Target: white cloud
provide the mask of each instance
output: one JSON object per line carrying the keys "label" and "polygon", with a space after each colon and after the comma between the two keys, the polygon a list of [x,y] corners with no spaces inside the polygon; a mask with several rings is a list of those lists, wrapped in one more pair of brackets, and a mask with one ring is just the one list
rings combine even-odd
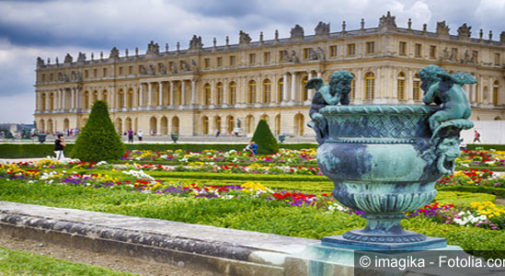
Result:
{"label": "white cloud", "polygon": [[[201,35],[205,46],[211,46],[215,36],[219,45],[223,45],[227,34],[231,43],[237,43],[239,30],[249,33],[253,40],[258,40],[259,34],[263,30],[265,39],[272,39],[277,28],[281,38],[289,37],[289,31],[296,24],[300,24],[308,35],[313,34],[314,28],[319,21],[331,23],[331,31],[340,31],[342,22],[346,20],[347,30],[359,28],[361,18],[365,19],[367,28],[378,26],[379,18],[389,10],[396,19],[398,27],[406,27],[408,19],[412,18],[413,29],[421,29],[423,24],[427,22],[429,31],[434,31],[437,21],[446,20],[454,35],[459,26],[465,23],[472,26],[473,36],[478,36],[478,29],[483,28],[486,35],[492,28],[495,40],[504,29],[505,0],[445,0],[320,0],[316,2],[304,0],[279,0],[275,1],[261,0],[240,1],[230,0],[122,0],[52,0],[46,1],[0,1],[0,100],[2,111],[1,120],[23,118],[29,121],[34,109],[32,98],[28,114],[24,111],[29,97],[34,96],[35,66],[36,57],[41,56],[45,61],[49,56],[53,64],[57,55],[61,62],[67,52],[76,58],[79,51],[86,53],[89,59],[92,50],[97,58],[101,50],[107,56],[112,47],[117,46],[122,56],[126,47],[132,54],[137,46],[142,54],[150,40],[158,42],[163,50],[166,42],[173,50],[178,40],[185,49],[193,34]],[[11,113],[19,116],[8,117]]]}
{"label": "white cloud", "polygon": [[0,97],[0,123],[33,123],[33,115],[35,108],[35,99],[33,91],[28,91],[25,93],[10,96],[6,96]]}

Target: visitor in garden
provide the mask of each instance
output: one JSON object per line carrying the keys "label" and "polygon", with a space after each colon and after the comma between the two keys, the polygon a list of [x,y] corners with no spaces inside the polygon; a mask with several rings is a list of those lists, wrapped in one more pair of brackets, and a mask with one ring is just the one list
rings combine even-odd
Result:
{"label": "visitor in garden", "polygon": [[244,149],[244,151],[249,151],[251,154],[253,156],[257,154],[258,145],[253,141],[251,141]]}
{"label": "visitor in garden", "polygon": [[132,129],[130,128],[128,131],[128,141],[129,143],[133,143],[133,134],[134,134]]}
{"label": "visitor in garden", "polygon": [[219,137],[220,133],[220,132],[219,128],[216,132],[216,138]]}
{"label": "visitor in garden", "polygon": [[66,145],[64,141],[64,137],[62,134],[58,134],[57,138],[55,141],[55,147],[54,151],[56,155],[56,159],[59,160],[64,159],[64,155],[63,152],[64,148]]}
{"label": "visitor in garden", "polygon": [[476,142],[481,142],[480,139],[480,133],[476,130],[474,130],[474,138],[473,142],[475,143]]}
{"label": "visitor in garden", "polygon": [[143,135],[143,134],[142,130],[139,130],[137,134],[139,142],[140,141],[142,141]]}

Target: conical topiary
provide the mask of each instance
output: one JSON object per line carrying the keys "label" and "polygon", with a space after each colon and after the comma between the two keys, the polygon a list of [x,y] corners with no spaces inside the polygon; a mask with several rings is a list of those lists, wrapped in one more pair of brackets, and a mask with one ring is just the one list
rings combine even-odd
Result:
{"label": "conical topiary", "polygon": [[252,139],[250,140],[255,142],[258,146],[258,154],[273,154],[278,152],[279,146],[277,142],[270,129],[266,120],[263,119],[259,121],[257,126]]}
{"label": "conical topiary", "polygon": [[123,156],[125,148],[120,136],[116,132],[112,122],[109,116],[107,104],[103,101],[96,101],[92,108],[88,121],[78,136],[70,156],[73,158],[77,158],[82,161],[93,162],[115,160]]}

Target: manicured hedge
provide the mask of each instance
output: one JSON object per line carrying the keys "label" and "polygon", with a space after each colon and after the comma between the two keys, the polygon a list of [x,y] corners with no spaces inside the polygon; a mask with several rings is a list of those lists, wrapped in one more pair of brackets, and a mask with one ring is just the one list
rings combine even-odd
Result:
{"label": "manicured hedge", "polygon": [[477,148],[487,150],[493,149],[502,151],[505,150],[505,144],[468,144],[467,147],[468,150],[476,150]]}
{"label": "manicured hedge", "polygon": [[[55,156],[54,151],[54,146],[51,142],[50,144],[0,144],[0,158],[29,158],[38,157]],[[64,150],[65,156],[68,156],[72,149],[73,144],[67,144]]]}
{"label": "manicured hedge", "polygon": [[505,197],[505,188],[501,188],[484,186],[471,186],[456,185],[452,186],[437,186],[436,189],[440,191],[455,191],[468,192],[483,193],[492,194],[501,197]]}
{"label": "manicured hedge", "polygon": [[[246,144],[126,144],[126,150],[175,150],[180,149],[186,151],[194,151],[213,150],[224,151],[235,150],[240,151],[245,148]],[[39,157],[54,156],[54,145],[50,142],[45,144],[0,144],[0,158],[30,158]],[[281,144],[280,147],[288,149],[296,149],[317,148],[317,144]],[[64,151],[66,156],[68,156],[72,149],[73,144],[67,144]]]}
{"label": "manicured hedge", "polygon": [[315,182],[328,181],[327,177],[323,175],[303,175],[281,174],[277,175],[273,174],[250,174],[246,173],[242,174],[223,173],[205,172],[178,172],[156,171],[152,171],[148,173],[155,178],[167,178],[206,179],[216,179],[214,180],[223,179],[233,180],[256,181],[287,181],[310,182]]}

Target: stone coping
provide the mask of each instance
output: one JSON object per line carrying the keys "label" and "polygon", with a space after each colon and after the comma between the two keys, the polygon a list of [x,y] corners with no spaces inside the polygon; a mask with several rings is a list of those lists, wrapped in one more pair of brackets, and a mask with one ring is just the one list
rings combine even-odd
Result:
{"label": "stone coping", "polygon": [[0,201],[0,225],[37,229],[46,232],[56,232],[74,236],[81,236],[87,239],[115,241],[125,243],[158,248],[164,248],[197,254],[248,262],[253,262],[268,265],[282,265],[288,255],[296,255],[305,250],[308,245],[320,244],[319,240],[292,237],[248,231],[222,228],[212,226],[192,224],[171,221],[79,210]]}

